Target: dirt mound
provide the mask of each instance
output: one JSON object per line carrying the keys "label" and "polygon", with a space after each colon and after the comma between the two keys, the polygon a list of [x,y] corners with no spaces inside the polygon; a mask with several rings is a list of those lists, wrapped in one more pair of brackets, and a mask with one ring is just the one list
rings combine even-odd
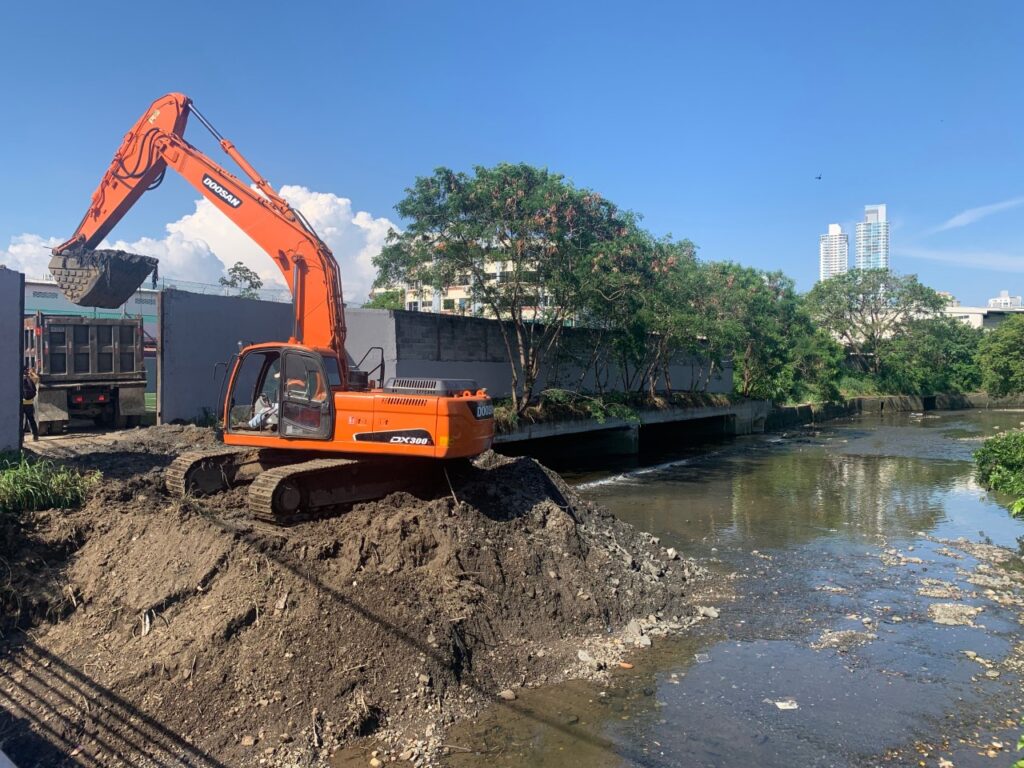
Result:
{"label": "dirt mound", "polygon": [[113,249],[93,250],[74,248],[52,256],[48,267],[58,286],[69,301],[82,306],[106,308],[117,308],[124,304],[142,284],[147,277],[157,269],[158,259]]}
{"label": "dirt mound", "polygon": [[[58,765],[61,750],[106,766],[120,753],[130,765],[162,765],[180,760],[193,765],[321,765],[334,748],[353,737],[373,734],[400,743],[408,736],[432,732],[510,687],[557,676],[575,658],[580,639],[622,628],[635,617],[686,615],[685,589],[699,568],[670,558],[652,539],[578,497],[561,480],[530,459],[508,459],[489,453],[476,466],[452,476],[452,492],[427,501],[402,493],[356,507],[343,516],[281,530],[246,520],[243,491],[205,500],[172,500],[159,488],[157,468],[106,482],[102,493],[75,516],[88,520],[84,542],[62,571],[65,591],[75,599],[72,612],[56,624],[44,624],[2,660],[4,706],[23,722],[8,745],[19,765]],[[162,428],[138,439],[142,453],[176,445],[181,434]],[[129,441],[107,454],[119,461]],[[101,465],[101,454],[82,458]]]}

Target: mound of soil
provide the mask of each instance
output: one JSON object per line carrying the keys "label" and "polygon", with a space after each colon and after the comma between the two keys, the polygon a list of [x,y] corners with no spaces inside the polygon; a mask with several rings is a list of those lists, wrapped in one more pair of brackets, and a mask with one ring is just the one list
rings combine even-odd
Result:
{"label": "mound of soil", "polygon": [[[685,591],[700,569],[663,551],[653,539],[578,497],[561,479],[530,459],[486,455],[456,477],[442,497],[423,500],[403,493],[357,506],[342,516],[281,530],[247,520],[242,490],[203,500],[170,498],[162,489],[161,470],[177,452],[213,439],[195,427],[164,427],[121,434],[107,452],[93,448],[77,461],[101,469],[107,456],[107,482],[84,510],[56,516],[77,526],[79,546],[60,571],[60,590],[73,604],[55,623],[45,621],[8,648],[1,662],[0,700],[15,720],[0,728],[0,745],[24,768],[34,765],[322,765],[335,748],[355,737],[372,735],[399,747],[416,735],[430,734],[508,689],[557,676],[575,659],[581,639],[623,628],[635,617],[688,615]],[[136,443],[139,448],[125,473],[125,456]]]}

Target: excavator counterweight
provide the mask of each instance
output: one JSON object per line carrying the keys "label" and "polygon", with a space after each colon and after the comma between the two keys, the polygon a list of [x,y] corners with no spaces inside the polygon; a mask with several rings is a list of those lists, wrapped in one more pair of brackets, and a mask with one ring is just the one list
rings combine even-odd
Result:
{"label": "excavator counterweight", "polygon": [[[223,450],[185,454],[168,467],[165,483],[172,493],[207,495],[248,483],[251,513],[262,520],[283,524],[337,512],[351,504],[436,481],[449,462],[476,456],[489,448],[495,431],[490,397],[471,380],[443,378],[386,379],[382,360],[379,378],[370,383],[369,373],[356,370],[345,348],[346,331],[340,270],[334,256],[301,213],[290,206],[225,137],[221,136],[185,95],[171,93],[157,100],[128,132],[93,195],[91,204],[72,238],[54,249],[50,268],[64,294],[77,305],[119,307],[157,267],[155,258],[96,248],[142,194],[157,187],[170,166],[269,254],[292,293],[294,309],[293,335],[286,341],[252,345],[239,351],[230,374],[220,420]],[[239,179],[185,140],[184,132],[189,116],[195,114],[250,181]]]}

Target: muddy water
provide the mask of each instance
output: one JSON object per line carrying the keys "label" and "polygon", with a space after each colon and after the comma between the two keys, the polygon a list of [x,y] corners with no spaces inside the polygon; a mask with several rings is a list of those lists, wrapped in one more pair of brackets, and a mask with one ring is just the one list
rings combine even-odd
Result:
{"label": "muddy water", "polygon": [[[989,741],[1017,742],[1009,719],[1020,717],[1021,681],[1010,672],[990,680],[962,651],[999,661],[1024,637],[1015,612],[985,602],[965,579],[976,562],[968,553],[938,541],[964,537],[1015,548],[1024,526],[973,481],[970,457],[984,436],[1024,423],[1024,411],[976,411],[859,419],[835,423],[811,437],[757,436],[679,456],[648,457],[649,466],[618,467],[595,473],[583,467],[560,467],[590,497],[684,553],[707,560],[715,569],[736,573],[732,597],[717,596],[721,615],[684,640],[655,641],[653,649],[636,652],[634,670],[614,672],[606,682],[579,681],[522,692],[518,700],[448,734],[451,766],[767,766],[938,765],[940,757],[956,766],[1011,764],[1010,752],[982,755]],[[942,626],[929,620],[928,605],[939,601],[918,594],[924,579],[939,579],[963,591],[963,604],[986,606],[975,626]],[[874,639],[843,652],[812,647],[827,632],[846,629],[872,633]]]}

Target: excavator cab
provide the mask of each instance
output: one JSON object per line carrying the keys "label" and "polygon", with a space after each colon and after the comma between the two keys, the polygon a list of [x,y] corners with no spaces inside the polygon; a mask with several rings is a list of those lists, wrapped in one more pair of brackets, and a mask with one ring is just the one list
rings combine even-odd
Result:
{"label": "excavator cab", "polygon": [[336,357],[319,353],[300,346],[266,344],[245,348],[235,363],[225,404],[225,432],[229,434],[256,435],[308,440],[330,440],[334,433],[334,412],[332,390],[341,387],[340,369]]}

